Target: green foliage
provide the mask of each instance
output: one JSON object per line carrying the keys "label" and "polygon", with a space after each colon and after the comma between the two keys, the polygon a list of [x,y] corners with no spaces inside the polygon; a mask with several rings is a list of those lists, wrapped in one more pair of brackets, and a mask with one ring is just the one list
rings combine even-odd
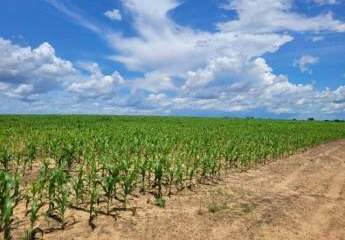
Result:
{"label": "green foliage", "polygon": [[10,165],[11,159],[12,161],[12,156],[9,150],[9,147],[5,145],[2,145],[0,149],[0,162],[2,170],[7,171],[8,171]]}
{"label": "green foliage", "polygon": [[27,212],[28,217],[29,215],[30,224],[29,228],[26,233],[26,239],[31,240],[31,239],[35,239],[35,236],[40,230],[43,235],[43,231],[41,230],[35,225],[40,215],[39,214],[40,209],[44,206],[44,203],[41,197],[42,197],[42,193],[43,189],[42,183],[39,179],[37,182],[33,183],[30,189],[30,192],[27,201],[27,206],[30,202],[30,207],[28,211]]}
{"label": "green foliage", "polygon": [[71,182],[70,177],[64,169],[59,166],[51,170],[48,167],[48,173],[45,180],[43,180],[47,185],[47,194],[48,200],[47,198],[48,205],[47,216],[51,217],[55,219],[61,223],[62,229],[65,225],[65,213],[69,204],[70,187],[69,185]]}
{"label": "green foliage", "polygon": [[162,196],[160,197],[155,197],[155,205],[159,206],[157,207],[165,208],[166,201]]}
{"label": "green foliage", "polygon": [[19,200],[20,195],[19,194],[19,180],[18,175],[14,175],[10,173],[1,170],[0,173],[0,231],[3,231],[3,236],[5,240],[9,240],[12,239],[11,232],[11,225],[13,221],[13,211]]}

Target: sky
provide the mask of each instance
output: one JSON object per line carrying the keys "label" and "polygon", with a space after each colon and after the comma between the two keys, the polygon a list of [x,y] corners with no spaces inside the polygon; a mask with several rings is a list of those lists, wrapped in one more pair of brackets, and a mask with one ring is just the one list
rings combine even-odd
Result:
{"label": "sky", "polygon": [[87,0],[0,0],[0,114],[98,114],[214,116],[276,118],[290,118],[345,119],[345,0]]}

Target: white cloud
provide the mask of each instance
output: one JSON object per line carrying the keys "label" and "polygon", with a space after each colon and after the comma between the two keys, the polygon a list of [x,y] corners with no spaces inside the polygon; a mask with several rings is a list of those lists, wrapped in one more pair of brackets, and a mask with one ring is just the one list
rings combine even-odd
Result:
{"label": "white cloud", "polygon": [[135,79],[131,81],[130,86],[133,90],[139,89],[146,90],[151,92],[155,92],[155,93],[163,91],[172,91],[177,90],[177,87],[174,85],[173,81],[169,75],[162,73],[153,71],[148,73],[142,78]]}
{"label": "white cloud", "polygon": [[305,72],[312,73],[312,69],[311,71],[310,66],[315,64],[319,63],[319,59],[320,58],[309,55],[304,55],[299,59],[295,60],[294,65],[295,67],[299,67],[299,68],[301,72]]}
{"label": "white cloud", "polygon": [[310,17],[292,11],[293,1],[291,0],[233,0],[230,4],[233,10],[237,12],[239,19],[218,24],[220,30],[227,32],[228,31],[267,33],[281,31],[293,31],[302,32],[315,31],[317,32],[326,31],[345,32],[345,23],[335,19],[334,18],[332,13],[328,13]]}
{"label": "white cloud", "polygon": [[[292,96],[296,97],[310,95],[313,91],[312,85],[296,85],[289,82],[287,77],[283,75],[274,75],[271,68],[267,64],[263,58],[258,58],[252,61],[242,64],[235,65],[233,60],[223,58],[210,62],[208,66],[204,69],[200,69],[196,72],[189,74],[194,77],[188,80],[191,80],[200,78],[205,79],[206,76],[207,81],[203,81],[201,86],[199,81],[197,86],[193,85],[188,95],[196,99],[204,99],[203,104],[209,104],[208,99],[213,100],[210,106],[215,107],[214,102],[218,105],[219,110],[225,111],[237,109],[240,111],[254,109],[260,107],[264,107],[274,111],[275,108],[283,109],[288,109],[288,106],[282,105],[288,103]],[[187,85],[190,89],[191,85],[188,81],[184,87],[185,89]]]}
{"label": "white cloud", "polygon": [[[193,29],[178,25],[170,19],[169,14],[182,2],[175,0],[162,0],[158,1],[150,0],[122,0],[123,6],[133,16],[133,26],[137,33],[135,37],[126,37],[114,31],[106,31],[99,34],[101,37],[105,37],[109,43],[118,53],[110,59],[126,64],[127,69],[141,71],[145,74],[150,71],[159,71],[168,74],[182,76],[185,72],[205,65],[210,59],[225,56],[241,55],[241,57],[247,59],[260,56],[268,52],[273,52],[277,50],[283,45],[293,40],[290,35],[281,33],[285,30],[296,31],[309,31],[313,32],[326,31],[345,31],[345,24],[338,20],[334,19],[331,13],[310,17],[294,12],[292,8],[292,0],[230,0],[227,6],[238,13],[239,19],[225,22],[218,24],[220,28],[218,32],[212,33]],[[79,24],[84,25],[85,19],[77,13],[70,15],[76,20],[80,19]],[[59,9],[63,11],[66,7],[60,5]]]}
{"label": "white cloud", "polygon": [[221,56],[226,56],[241,55],[242,58],[249,58],[261,55],[268,52],[273,52],[279,49],[283,45],[293,39],[290,35],[283,34],[269,33],[265,34],[226,32],[219,32],[213,33],[195,30],[178,25],[171,20],[167,15],[178,5],[178,1],[168,0],[164,0],[150,4],[149,2],[137,0],[124,1],[125,8],[134,16],[134,27],[137,32],[137,36],[133,37],[125,37],[119,34],[113,34],[108,36],[108,40],[113,47],[117,50],[118,54],[112,57],[113,60],[123,63],[131,70],[136,70],[145,72],[158,70],[167,74],[178,75],[183,75],[187,71],[205,65],[209,59]]}
{"label": "white cloud", "polygon": [[129,70],[141,71],[145,73],[158,70],[167,74],[183,77],[187,76],[187,72],[203,66],[212,59],[220,57],[234,57],[240,61],[262,56],[263,54],[276,51],[283,45],[293,40],[292,35],[281,32],[286,30],[299,32],[304,31],[314,32],[327,31],[345,31],[345,24],[333,18],[331,13],[309,17],[292,11],[292,1],[280,0],[256,0],[246,1],[236,0],[229,2],[232,9],[238,13],[239,19],[218,24],[219,28],[218,32],[213,33],[192,29],[178,25],[169,18],[169,12],[178,6],[179,2],[172,0],[163,0],[156,4],[138,0],[123,1],[124,5],[134,18],[134,27],[138,35],[134,37],[125,37],[117,33],[109,34],[108,39],[109,43],[116,49],[117,53],[112,59],[125,64]]}
{"label": "white cloud", "polygon": [[[122,0],[123,5],[135,16],[137,20],[149,22],[154,25],[166,25],[165,21],[170,21],[166,15],[169,11],[175,8],[180,5],[179,1],[175,0],[162,0],[158,1],[154,0],[144,0],[146,1],[138,0]],[[138,21],[137,24],[141,24]]]}
{"label": "white cloud", "polygon": [[14,44],[10,41],[0,38],[0,88],[2,93],[8,96],[25,100],[30,100],[38,94],[42,94],[51,91],[68,89],[67,90],[83,95],[92,96],[98,96],[110,93],[116,86],[124,81],[118,72],[108,75],[104,75],[99,68],[97,64],[92,64],[87,68],[88,74],[83,73],[82,69],[78,69],[69,61],[63,59],[56,56],[55,49],[49,43],[45,42],[36,48],[26,47],[22,47]]}
{"label": "white cloud", "polygon": [[61,79],[75,72],[71,62],[62,59],[56,56],[54,48],[50,44],[46,42],[34,49],[27,47],[21,47],[10,42],[10,41],[0,38],[0,75],[2,76],[2,80],[9,81],[22,82],[29,81],[33,78],[42,78],[40,77],[48,78]]}
{"label": "white cloud", "polygon": [[119,10],[117,9],[112,9],[114,10],[109,10],[104,13],[104,15],[108,18],[113,21],[120,21],[122,20],[122,16]]}
{"label": "white cloud", "polygon": [[23,100],[28,100],[28,97],[32,95],[34,90],[34,86],[31,84],[27,84],[11,85],[6,83],[0,82],[0,96],[1,94],[1,93],[5,96],[13,98],[15,98]]}
{"label": "white cloud", "polygon": [[6,92],[6,96],[7,95],[11,97],[22,98],[24,99],[30,95],[31,95],[34,90],[34,86],[31,84],[19,84],[18,86]]}
{"label": "white cloud", "polygon": [[15,97],[15,96],[20,97],[21,96],[26,97],[32,94],[45,92],[52,88],[54,88],[58,85],[62,85],[68,82],[72,76],[76,73],[76,71],[71,62],[62,59],[56,56],[54,48],[48,43],[44,43],[34,49],[30,47],[20,47],[7,40],[0,38],[0,82],[7,85],[8,95]]}
{"label": "white cloud", "polygon": [[109,75],[104,75],[101,71],[97,63],[92,63],[90,64],[84,64],[82,67],[90,73],[90,76],[84,76],[79,80],[74,82],[67,87],[68,91],[80,94],[81,96],[90,97],[104,96],[106,95],[113,94],[117,86],[124,83],[124,80],[120,74],[116,71]]}
{"label": "white cloud", "polygon": [[[236,12],[238,16],[235,20],[231,20],[217,24],[218,28],[215,32],[209,32],[178,25],[168,16],[182,2],[175,0],[122,0],[123,6],[132,16],[132,26],[136,33],[128,37],[91,21],[77,11],[73,11],[55,0],[48,0],[52,5],[82,26],[105,38],[116,53],[110,59],[122,63],[130,70],[139,71],[143,77],[124,81],[118,72],[109,75],[102,73],[97,65],[90,65],[86,73],[74,66],[74,80],[63,86],[69,93],[87,97],[85,101],[102,96],[113,96],[111,101],[106,99],[95,105],[118,111],[153,113],[172,112],[180,110],[201,110],[233,112],[260,109],[278,114],[285,113],[299,114],[345,112],[344,94],[343,86],[333,91],[328,89],[319,90],[308,84],[294,84],[284,75],[276,75],[263,58],[264,54],[276,52],[285,44],[294,40],[292,32],[308,32],[312,34],[324,34],[328,32],[345,32],[345,24],[335,18],[331,12],[310,17],[294,10],[293,0],[233,0],[221,7]],[[295,62],[302,71],[311,71],[309,67],[320,60],[315,57],[307,55]],[[125,94],[116,91],[119,86],[126,88]],[[30,90],[29,86],[23,86],[19,93]],[[19,84],[32,84],[28,81]],[[0,85],[0,89],[7,87]]]}
{"label": "white cloud", "polygon": [[174,110],[179,109],[198,109],[229,112],[246,111],[262,108],[277,114],[286,113],[295,114],[311,114],[318,113],[329,114],[345,110],[345,89],[343,86],[333,91],[326,89],[321,91],[316,89],[311,85],[295,84],[291,83],[285,75],[275,75],[271,69],[263,58],[257,58],[252,61],[248,62],[243,65],[233,65],[231,59],[220,59],[210,62],[208,66],[204,69],[200,69],[190,74],[196,79],[207,79],[207,81],[195,82],[199,85],[192,85],[187,81],[188,84],[183,87],[192,87],[190,92],[170,98],[165,95],[159,94],[150,95],[147,99],[149,101],[155,101],[156,105]]}

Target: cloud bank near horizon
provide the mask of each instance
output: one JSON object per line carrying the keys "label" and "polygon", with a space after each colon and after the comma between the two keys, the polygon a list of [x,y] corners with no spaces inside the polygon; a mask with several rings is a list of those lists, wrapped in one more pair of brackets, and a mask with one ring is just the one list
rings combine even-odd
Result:
{"label": "cloud bank near horizon", "polygon": [[[328,33],[345,33],[345,23],[338,19],[330,12],[311,16],[295,11],[293,0],[235,0],[223,2],[218,7],[236,14],[235,18],[214,23],[215,31],[201,30],[179,24],[173,20],[170,13],[181,7],[182,2],[174,0],[121,0],[122,8],[130,18],[126,23],[131,25],[135,34],[128,36],[107,25],[91,20],[85,15],[60,1],[46,0],[52,7],[70,19],[72,23],[87,29],[103,39],[110,49],[108,59],[121,64],[129,71],[138,72],[140,76],[130,78],[116,69],[106,74],[98,62],[73,62],[58,55],[53,45],[44,41],[38,46],[22,46],[0,36],[0,100],[10,104],[0,107],[1,112],[10,111],[11,104],[17,104],[19,112],[29,108],[33,112],[62,112],[140,114],[169,114],[195,112],[214,112],[229,113],[254,112],[259,109],[273,115],[286,114],[290,116],[320,116],[345,115],[345,84],[333,89],[327,87],[320,89],[309,83],[296,83],[286,74],[276,74],[265,58],[266,54],[277,54],[281,48],[295,40],[295,34],[312,34],[326,38]],[[300,69],[301,73],[312,73],[322,59],[308,54],[302,55],[292,64]],[[105,15],[111,20],[124,22],[123,15],[118,9],[109,9]],[[310,1],[317,5],[336,5],[337,1]]]}

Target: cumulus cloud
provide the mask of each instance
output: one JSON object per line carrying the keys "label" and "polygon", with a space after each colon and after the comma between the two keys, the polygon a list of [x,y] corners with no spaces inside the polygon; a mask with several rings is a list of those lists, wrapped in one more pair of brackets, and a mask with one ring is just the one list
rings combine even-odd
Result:
{"label": "cumulus cloud", "polygon": [[103,96],[111,94],[115,91],[117,86],[124,83],[124,80],[120,74],[116,71],[109,75],[104,75],[100,69],[97,63],[87,63],[83,64],[83,68],[91,74],[88,76],[82,76],[80,80],[74,82],[67,87],[67,90],[71,92],[77,93],[83,96],[88,97],[92,97]]}
{"label": "cumulus cloud", "polygon": [[[0,89],[2,93],[10,97],[26,100],[32,100],[36,95],[58,90],[62,90],[66,89],[69,91],[84,95],[93,96],[99,96],[103,94],[109,94],[117,84],[123,83],[123,79],[118,72],[108,75],[104,75],[95,63],[83,69],[76,68],[70,61],[57,57],[54,48],[47,42],[43,43],[36,48],[27,47],[23,47],[13,44],[11,41],[0,38]],[[84,69],[88,70],[88,74],[82,73]]]}
{"label": "cumulus cloud", "polygon": [[[219,23],[219,31],[212,33],[193,29],[178,25],[169,17],[169,13],[182,3],[176,0],[164,0],[158,1],[148,0],[144,1],[138,0],[127,0],[122,2],[124,7],[133,17],[133,26],[137,34],[133,37],[128,37],[114,31],[105,31],[99,35],[105,37],[109,43],[118,53],[110,58],[124,64],[128,69],[145,72],[158,70],[168,74],[181,75],[185,72],[199,67],[206,64],[210,59],[222,56],[240,55],[244,58],[258,57],[268,52],[273,52],[277,50],[283,45],[293,40],[292,35],[281,33],[286,30],[299,32],[304,31],[316,32],[325,31],[345,31],[345,24],[333,17],[331,13],[310,17],[294,12],[292,8],[292,0],[252,0],[248,1],[240,0],[229,1],[227,5],[229,10],[234,11],[238,14],[238,19]],[[84,19],[83,16],[78,15],[75,19]],[[85,20],[78,22],[83,25]]]}
{"label": "cumulus cloud", "polygon": [[209,59],[221,56],[226,56],[241,55],[241,58],[249,58],[261,55],[268,52],[274,52],[287,42],[292,41],[293,37],[283,34],[269,33],[265,34],[229,32],[225,32],[221,31],[214,33],[196,30],[178,25],[169,18],[169,12],[178,6],[178,2],[173,0],[164,0],[150,4],[146,1],[134,0],[124,1],[125,8],[131,13],[134,18],[134,27],[137,32],[137,36],[131,37],[125,37],[120,34],[112,34],[108,36],[108,40],[113,47],[117,50],[118,54],[112,57],[113,60],[123,63],[131,70],[143,71],[145,72],[158,70],[168,74],[181,76],[187,71],[191,70],[206,64]]}
{"label": "cumulus cloud", "polygon": [[111,58],[126,65],[128,69],[145,72],[158,70],[171,75],[186,76],[186,72],[204,65],[211,59],[222,57],[235,57],[240,60],[261,56],[266,53],[276,51],[283,45],[293,40],[292,35],[282,31],[309,32],[334,31],[339,32],[345,32],[345,23],[335,19],[331,13],[309,17],[292,11],[292,1],[280,0],[254,0],[248,1],[236,0],[229,2],[227,6],[231,6],[231,10],[237,12],[238,20],[232,20],[218,24],[219,31],[212,33],[181,26],[171,20],[168,13],[175,9],[180,2],[172,0],[161,0],[158,4],[137,0],[123,1],[125,7],[132,15],[134,20],[133,24],[138,36],[130,37],[125,37],[117,33],[108,35],[108,41],[116,50],[118,54]]}
{"label": "cumulus cloud", "polygon": [[[119,35],[113,36],[110,41],[120,54],[114,57],[114,60],[122,62],[130,69],[149,72],[158,70],[166,76],[177,76],[186,80],[180,87],[175,85],[169,89],[176,89],[176,94],[172,96],[163,93],[165,89],[146,87],[153,92],[146,97],[147,105],[172,109],[194,109],[228,111],[243,111],[262,108],[275,113],[288,113],[312,111],[315,106],[326,110],[326,106],[333,105],[334,92],[330,92],[329,96],[321,98],[326,92],[315,90],[312,85],[292,84],[287,76],[274,74],[272,70],[261,56],[269,52],[275,52],[283,45],[293,40],[292,35],[281,32],[286,30],[299,32],[304,31],[315,32],[324,31],[344,31],[345,24],[335,19],[331,14],[310,17],[292,12],[292,1],[273,1],[265,0],[264,4],[260,1],[231,1],[227,7],[238,13],[239,19],[220,24],[218,32],[213,33],[198,31],[177,25],[169,18],[168,13],[178,5],[176,1],[161,1],[161,10],[164,14],[153,15],[152,9],[147,9],[141,6],[142,1],[131,0],[128,9],[134,16],[134,24],[139,36],[130,38]],[[303,56],[297,65],[304,71],[310,71],[309,66],[319,61],[316,57]],[[143,78],[138,85],[145,86],[152,86],[150,78]],[[262,17],[262,22],[256,19],[258,15],[267,17]],[[163,78],[156,78],[164,83]],[[155,21],[158,16],[160,21]]]}
{"label": "cumulus cloud", "polygon": [[28,96],[32,95],[32,94],[34,90],[34,86],[31,84],[19,84],[19,85],[11,89],[8,89],[8,91],[6,93],[8,96],[17,98],[22,99],[27,99],[28,97]]}
{"label": "cumulus cloud", "polygon": [[319,58],[311,55],[303,55],[302,57],[294,61],[294,66],[299,68],[301,72],[307,72],[311,74],[312,73],[312,69],[310,69],[310,66],[315,64],[319,63]]}
{"label": "cumulus cloud", "polygon": [[119,10],[117,9],[112,9],[114,10],[109,10],[104,13],[104,15],[108,18],[113,21],[120,21],[122,20],[122,16]]}
{"label": "cumulus cloud", "polygon": [[136,90],[137,89],[146,90],[152,92],[173,91],[178,90],[178,89],[175,85],[172,78],[168,74],[162,73],[158,71],[153,71],[144,75],[144,77],[135,79],[131,81],[130,85],[132,89]]}
{"label": "cumulus cloud", "polygon": [[311,85],[305,84],[292,84],[286,75],[276,75],[263,58],[257,58],[242,65],[233,65],[231,59],[220,59],[210,62],[206,69],[201,69],[189,74],[196,79],[208,79],[191,86],[194,81],[188,82],[183,88],[192,87],[193,91],[187,94],[181,94],[172,98],[160,93],[149,95],[146,100],[159,106],[173,110],[184,109],[198,109],[219,111],[226,112],[237,112],[248,111],[260,108],[266,109],[268,111],[277,114],[287,113],[292,114],[312,114],[320,111],[325,114],[331,114],[338,111],[344,111],[345,87],[340,87],[333,91],[326,89],[321,91],[316,89]]}
{"label": "cumulus cloud", "polygon": [[[94,104],[109,110],[148,113],[171,113],[181,110],[189,110],[233,112],[261,109],[274,113],[308,114],[315,112],[329,113],[345,111],[344,98],[345,92],[343,87],[334,90],[326,89],[316,89],[310,84],[293,84],[286,75],[277,75],[264,59],[264,54],[277,52],[283,45],[294,40],[294,32],[307,32],[311,34],[325,34],[329,32],[345,32],[345,23],[336,19],[331,12],[310,16],[294,11],[293,0],[231,0],[221,6],[226,10],[237,14],[237,18],[218,23],[216,31],[210,32],[179,25],[171,19],[170,14],[183,2],[175,0],[122,0],[123,8],[131,15],[132,24],[135,34],[128,36],[107,28],[89,20],[79,12],[70,9],[54,0],[47,0],[57,9],[67,15],[77,23],[104,38],[115,52],[110,58],[121,63],[130,70],[140,72],[143,76],[124,81],[119,73],[104,74],[97,64],[90,64],[82,70],[71,64],[73,81],[63,80],[65,89],[68,93],[86,97],[85,102],[100,96],[113,96]],[[320,60],[312,55],[304,55],[294,63],[304,72],[311,72],[310,66]],[[19,93],[32,91],[30,83],[35,90],[36,85],[27,80],[18,84],[10,91]],[[331,3],[331,1],[314,1],[318,4]],[[124,92],[116,92],[117,87],[125,88]],[[0,88],[8,88],[5,81]],[[17,90],[20,84],[26,84]]]}
{"label": "cumulus cloud", "polygon": [[24,82],[29,81],[34,78],[41,78],[50,79],[52,78],[63,81],[66,76],[75,72],[71,62],[62,59],[56,56],[54,48],[50,44],[46,42],[34,49],[30,47],[21,47],[12,43],[11,41],[0,38],[0,73],[2,81],[13,83],[14,82]]}
{"label": "cumulus cloud", "polygon": [[48,43],[43,43],[38,47],[33,49],[30,47],[22,47],[14,44],[10,41],[0,38],[0,81],[2,84],[7,86],[7,94],[14,97],[25,98],[36,93],[43,93],[50,90],[51,88],[55,88],[59,85],[63,85],[69,81],[76,71],[71,62],[62,59],[56,56],[54,48]]}
{"label": "cumulus cloud", "polygon": [[[223,111],[240,111],[254,109],[260,107],[264,107],[273,111],[282,111],[282,109],[291,110],[296,108],[296,104],[292,109],[291,104],[291,98],[308,96],[314,93],[312,85],[298,85],[290,83],[285,75],[275,75],[271,69],[263,58],[257,58],[243,64],[235,64],[233,59],[223,58],[210,62],[206,68],[197,70],[196,72],[190,72],[190,78],[183,87],[185,89],[194,89],[188,95],[204,105],[203,107],[211,108],[216,108]],[[201,83],[194,79],[204,79]]]}

